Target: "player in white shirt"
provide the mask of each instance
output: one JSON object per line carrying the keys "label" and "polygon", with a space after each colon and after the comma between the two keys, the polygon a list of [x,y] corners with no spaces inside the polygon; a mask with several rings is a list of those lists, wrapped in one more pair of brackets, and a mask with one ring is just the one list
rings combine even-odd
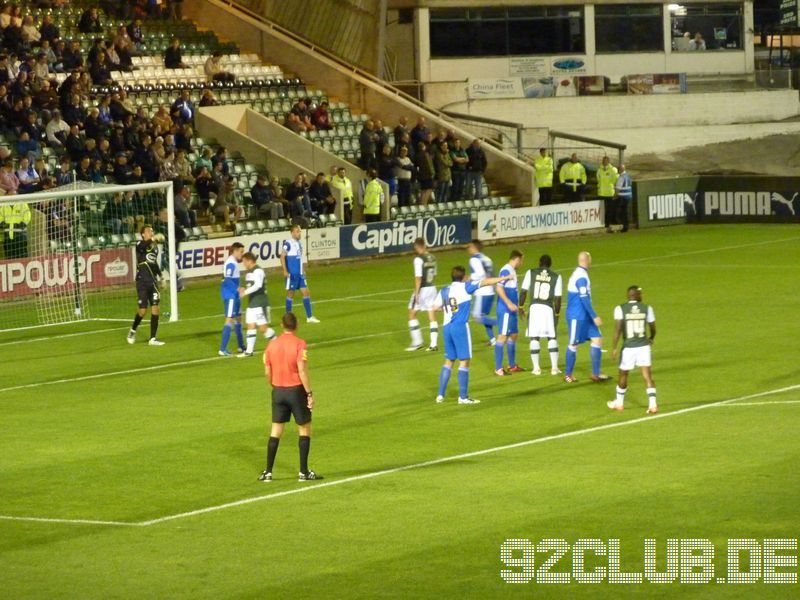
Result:
{"label": "player in white shirt", "polygon": [[242,263],[245,269],[245,287],[239,288],[239,295],[241,299],[247,298],[248,304],[245,313],[245,320],[247,328],[246,337],[246,351],[237,355],[240,358],[253,356],[257,335],[257,327],[268,341],[276,337],[276,333],[270,326],[270,313],[266,285],[266,276],[264,270],[258,266],[256,257],[253,253],[247,252],[242,257]]}
{"label": "player in white shirt", "polygon": [[[495,295],[494,286],[487,286],[479,289],[474,295],[474,300],[472,304],[472,313],[474,320],[484,326],[486,330],[490,345],[494,346],[496,342],[494,328],[497,324],[495,319],[490,317]],[[484,279],[493,277],[494,273],[493,263],[491,259],[482,253],[483,243],[475,238],[468,246],[470,277],[470,281],[477,283]]]}
{"label": "player in white shirt", "polygon": [[545,254],[540,257],[538,268],[528,270],[523,280],[520,301],[520,306],[524,307],[528,292],[531,292],[531,302],[528,317],[528,325],[527,334],[530,339],[530,351],[533,367],[532,374],[541,375],[540,359],[541,339],[547,340],[551,364],[551,374],[556,375],[562,373],[558,367],[558,357],[559,353],[556,335],[556,327],[562,304],[562,279],[559,274],[551,270],[552,260],[549,255]]}
{"label": "player in white shirt", "polygon": [[414,249],[417,255],[413,258],[414,280],[414,289],[408,307],[408,320],[411,339],[411,345],[405,350],[414,352],[423,346],[423,339],[417,314],[418,311],[427,311],[430,324],[430,344],[426,351],[434,351],[438,349],[438,325],[434,308],[434,302],[436,298],[435,280],[437,272],[437,265],[435,257],[428,252],[423,238],[417,238],[414,243]]}

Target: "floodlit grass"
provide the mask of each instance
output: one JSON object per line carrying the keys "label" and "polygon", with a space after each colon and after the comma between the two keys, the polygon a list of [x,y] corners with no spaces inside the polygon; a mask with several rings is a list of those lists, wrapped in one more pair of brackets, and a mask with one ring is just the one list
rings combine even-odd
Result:
{"label": "floodlit grass", "polygon": [[[637,586],[507,585],[501,577],[500,547],[507,538],[621,540],[622,570],[643,572],[643,539],[656,538],[662,571],[667,538],[707,538],[717,546],[716,573],[725,576],[727,538],[797,538],[799,388],[669,416],[675,411],[799,385],[797,295],[800,236],[795,226],[679,226],[620,235],[506,244],[485,249],[499,269],[512,247],[524,251],[528,268],[546,251],[567,281],[579,249],[593,252],[592,294],[610,344],[613,306],[624,301],[627,285],[640,284],[656,312],[659,331],[653,353],[661,417],[644,419],[647,402],[641,377],[633,373],[623,414],[607,411],[615,384],[588,384],[589,348],[579,350],[576,386],[555,377],[525,373],[496,379],[482,328],[472,325],[475,348],[470,391],[482,404],[457,407],[454,376],[445,405],[434,404],[441,354],[407,353],[406,309],[412,278],[410,256],[312,268],[308,276],[321,325],[301,325],[299,334],[310,342],[310,368],[316,400],[311,466],[326,477],[324,482],[299,484],[295,427],[290,425],[279,450],[274,483],[260,485],[270,418],[269,395],[259,359],[216,358],[222,321],[217,283],[191,282],[181,298],[182,321],[161,326],[162,348],[147,347],[147,320],[134,347],[125,344],[126,323],[92,323],[0,334],[0,515],[52,519],[114,521],[122,525],[0,520],[0,598],[514,597],[593,597],[694,595],[700,597],[789,597],[798,586],[644,585]],[[309,490],[142,526],[146,522],[235,501],[300,489]],[[540,442],[364,478],[358,476],[541,438]],[[441,286],[452,265],[467,263],[464,250],[437,252]],[[268,273],[274,320],[283,312],[282,280]],[[527,340],[520,340],[520,363],[528,369]],[[551,570],[569,572],[571,553]],[[589,553],[586,568],[609,563]],[[604,356],[604,371],[617,374],[609,354]],[[562,361],[566,344],[563,322],[559,326]],[[132,289],[128,312],[133,315],[136,300]],[[536,553],[537,568],[548,555]]]}

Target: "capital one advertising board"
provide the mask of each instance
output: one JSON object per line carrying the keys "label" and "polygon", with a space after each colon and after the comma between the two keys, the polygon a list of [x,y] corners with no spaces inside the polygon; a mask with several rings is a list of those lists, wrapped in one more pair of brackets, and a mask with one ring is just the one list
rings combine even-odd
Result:
{"label": "capital one advertising board", "polygon": [[50,293],[75,289],[76,284],[89,289],[129,283],[133,281],[135,274],[134,258],[132,249],[107,249],[83,252],[75,256],[71,254],[60,254],[21,259],[0,260],[0,290],[4,298],[23,297],[45,292]]}
{"label": "capital one advertising board", "polygon": [[410,251],[415,239],[422,238],[429,248],[465,244],[469,242],[472,234],[470,215],[453,216],[432,217],[346,226],[339,228],[340,236],[339,249],[341,257],[352,257],[393,253]]}

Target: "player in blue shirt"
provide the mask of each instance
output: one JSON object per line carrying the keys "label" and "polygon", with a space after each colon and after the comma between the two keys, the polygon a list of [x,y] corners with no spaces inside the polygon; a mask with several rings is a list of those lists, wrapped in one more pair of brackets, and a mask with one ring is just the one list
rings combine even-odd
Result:
{"label": "player in blue shirt", "polygon": [[[496,342],[494,331],[496,320],[490,317],[494,300],[494,287],[486,287],[476,293],[472,307],[474,319],[485,327],[489,341],[489,345],[493,346]],[[493,277],[494,272],[492,259],[482,253],[482,242],[474,238],[468,246],[470,275],[470,280],[476,283],[485,278]]]}
{"label": "player in blue shirt", "polygon": [[589,252],[583,251],[578,254],[578,265],[568,281],[566,317],[569,339],[569,344],[566,354],[566,367],[565,382],[572,383],[576,381],[573,374],[577,356],[577,346],[588,340],[591,342],[590,351],[592,370],[592,382],[607,381],[609,377],[600,373],[602,353],[602,335],[599,328],[602,324],[602,320],[593,308],[591,300],[591,287],[588,270],[592,263],[592,258]]}
{"label": "player in blue shirt", "polygon": [[285,304],[286,313],[292,312],[294,292],[300,290],[303,297],[303,303],[308,323],[320,323],[319,319],[313,316],[310,294],[306,281],[303,260],[303,250],[300,240],[302,236],[302,229],[300,225],[293,225],[290,232],[291,237],[283,242],[280,258],[285,279],[287,292]]}
{"label": "player in blue shirt", "polygon": [[460,360],[458,372],[459,392],[458,404],[476,404],[481,401],[468,398],[469,367],[472,351],[469,323],[472,295],[479,288],[492,285],[509,280],[511,276],[491,278],[485,278],[478,282],[471,281],[465,282],[466,271],[462,266],[456,266],[451,271],[452,284],[441,289],[434,303],[434,309],[444,311],[443,333],[445,360],[439,377],[439,392],[435,402],[440,403],[444,401],[444,396],[450,377],[454,361]]}
{"label": "player in blue shirt", "polygon": [[227,348],[231,335],[231,329],[235,328],[239,352],[245,352],[245,345],[241,322],[239,289],[240,285],[240,269],[239,264],[244,253],[244,245],[235,241],[230,248],[230,252],[223,266],[223,278],[221,288],[221,296],[224,304],[225,322],[222,332],[222,338],[219,352],[219,356],[231,356],[232,354]]}
{"label": "player in blue shirt", "polygon": [[[511,373],[524,371],[516,362],[516,342],[519,330],[518,323],[518,316],[520,311],[518,290],[517,269],[521,267],[523,260],[523,254],[514,249],[510,254],[509,262],[499,272],[500,277],[509,277],[512,278],[495,286],[498,298],[496,314],[497,314],[498,335],[495,347],[495,375],[502,376]],[[509,367],[507,371],[503,369],[504,348],[508,350],[508,361]]]}

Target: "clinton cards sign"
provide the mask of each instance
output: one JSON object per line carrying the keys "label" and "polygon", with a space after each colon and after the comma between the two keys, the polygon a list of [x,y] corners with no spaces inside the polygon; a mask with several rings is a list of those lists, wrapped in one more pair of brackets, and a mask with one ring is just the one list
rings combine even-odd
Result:
{"label": "clinton cards sign", "polygon": [[354,257],[411,251],[415,238],[422,237],[428,247],[437,247],[467,244],[472,238],[471,219],[469,215],[420,218],[412,220],[394,221],[345,226],[339,228],[340,235],[339,248],[341,257]]}
{"label": "clinton cards sign", "polygon": [[604,211],[601,201],[587,201],[578,203],[553,205],[478,212],[478,239],[489,240],[533,236],[600,228],[604,227]]}

